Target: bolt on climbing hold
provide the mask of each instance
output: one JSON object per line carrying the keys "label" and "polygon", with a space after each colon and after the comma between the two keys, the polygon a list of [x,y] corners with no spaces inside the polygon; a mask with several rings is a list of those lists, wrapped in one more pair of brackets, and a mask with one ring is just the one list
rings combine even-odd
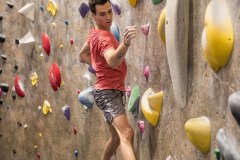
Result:
{"label": "bolt on climbing hold", "polygon": [[16,150],[14,149],[12,150],[13,154],[16,154]]}
{"label": "bolt on climbing hold", "polygon": [[70,38],[70,43],[72,46],[74,42],[73,38]]}
{"label": "bolt on climbing hold", "polygon": [[41,106],[38,106],[38,110],[40,111],[41,110]]}
{"label": "bolt on climbing hold", "polygon": [[42,133],[38,133],[39,137],[42,137]]}
{"label": "bolt on climbing hold", "polygon": [[36,150],[38,148],[37,145],[34,145],[34,149]]}
{"label": "bolt on climbing hold", "polygon": [[14,6],[12,3],[8,2],[7,3],[7,4],[9,8],[13,8]]}
{"label": "bolt on climbing hold", "polygon": [[46,115],[50,112],[52,112],[52,109],[49,102],[46,100],[45,99],[43,104],[42,111],[45,116]]}
{"label": "bolt on climbing hold", "polygon": [[149,75],[149,66],[146,66],[144,70],[144,75],[147,81],[148,81]]}
{"label": "bolt on climbing hold", "polygon": [[144,133],[144,128],[145,130],[144,125],[144,121],[140,120],[139,122],[138,120],[138,125],[139,129],[142,134]]}
{"label": "bolt on climbing hold", "polygon": [[17,124],[19,127],[22,127],[22,123],[18,121]]}
{"label": "bolt on climbing hold", "polygon": [[63,44],[60,44],[60,49],[64,48],[63,47]]}
{"label": "bolt on climbing hold", "polygon": [[40,153],[37,153],[37,158],[40,159],[41,158]]}
{"label": "bolt on climbing hold", "polygon": [[15,64],[14,69],[17,70],[18,70],[18,64]]}
{"label": "bolt on climbing hold", "polygon": [[30,78],[32,86],[37,86],[38,78],[38,76],[36,72],[32,72],[34,73],[31,73]]}
{"label": "bolt on climbing hold", "polygon": [[119,2],[116,0],[110,0],[112,5],[112,8],[115,14],[116,13],[117,15],[121,15],[121,8]]}
{"label": "bolt on climbing hold", "polygon": [[5,35],[4,34],[0,34],[0,43],[4,43],[5,41]]}
{"label": "bolt on climbing hold", "polygon": [[3,17],[4,16],[0,15],[0,21],[3,20]]}
{"label": "bolt on climbing hold", "polygon": [[77,128],[75,126],[73,129],[74,134],[77,134]]}
{"label": "bolt on climbing hold", "polygon": [[24,124],[23,128],[26,129],[27,129],[28,125],[26,124]]}
{"label": "bolt on climbing hold", "polygon": [[2,53],[1,57],[5,62],[7,60],[7,56],[3,54]]}
{"label": "bolt on climbing hold", "polygon": [[215,157],[216,160],[221,160],[221,156],[220,151],[217,147],[214,151]]}
{"label": "bolt on climbing hold", "polygon": [[131,93],[131,87],[129,86],[127,86],[125,90],[126,95],[129,97],[130,97]]}
{"label": "bolt on climbing hold", "polygon": [[19,39],[15,39],[15,44],[19,44]]}
{"label": "bolt on climbing hold", "polygon": [[150,24],[148,23],[146,24],[141,26],[141,30],[144,35],[147,36],[148,36]]}
{"label": "bolt on climbing hold", "polygon": [[42,10],[40,11],[44,11],[44,8],[42,4],[39,8]]}
{"label": "bolt on climbing hold", "polygon": [[84,2],[82,2],[79,7],[78,9],[80,14],[82,17],[82,18],[86,18],[85,17],[89,11],[90,10],[88,4],[87,4]]}
{"label": "bolt on climbing hold", "polygon": [[0,70],[0,74],[1,74],[3,69],[1,67]]}
{"label": "bolt on climbing hold", "polygon": [[7,93],[9,89],[9,85],[5,83],[1,83],[0,86],[3,92],[6,93]]}
{"label": "bolt on climbing hold", "polygon": [[70,120],[70,106],[68,105],[64,105],[66,106],[62,107],[62,111],[67,119]]}

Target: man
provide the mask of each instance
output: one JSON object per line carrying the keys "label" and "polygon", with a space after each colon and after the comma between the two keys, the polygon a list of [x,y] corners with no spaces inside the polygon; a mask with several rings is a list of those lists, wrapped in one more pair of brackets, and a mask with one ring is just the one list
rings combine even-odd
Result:
{"label": "man", "polygon": [[136,33],[137,31],[136,26],[129,26],[124,30],[123,37],[123,41],[119,44],[110,31],[113,15],[111,4],[108,0],[89,0],[89,6],[94,20],[97,25],[91,29],[88,39],[83,46],[80,52],[79,58],[80,62],[86,63],[90,65],[95,69],[96,73],[96,79],[94,96],[97,106],[101,109],[104,114],[105,118],[108,123],[111,136],[108,141],[104,149],[104,152],[101,159],[104,160],[108,160],[115,154],[118,147],[120,143],[120,145],[122,156],[124,160],[136,160],[133,147],[134,132],[128,121],[123,100],[125,87],[124,83],[127,69],[125,61],[125,56],[129,46],[131,45],[131,40],[136,37]]}

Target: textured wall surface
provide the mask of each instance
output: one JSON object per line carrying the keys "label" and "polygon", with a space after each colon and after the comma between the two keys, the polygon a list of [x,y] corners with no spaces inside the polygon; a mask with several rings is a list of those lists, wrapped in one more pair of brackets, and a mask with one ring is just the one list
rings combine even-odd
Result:
{"label": "textured wall surface", "polygon": [[[77,10],[82,0],[55,0],[59,8],[54,18],[47,10],[47,0],[34,0],[35,6],[35,21],[32,22],[16,12],[30,1],[24,0],[9,1],[15,5],[12,9],[8,7],[5,0],[0,0],[0,14],[4,15],[0,25],[0,33],[4,33],[6,37],[5,43],[0,44],[0,55],[4,54],[8,57],[6,61],[0,59],[0,66],[3,70],[0,76],[0,83],[9,83],[10,90],[3,98],[4,102],[0,107],[0,160],[16,160],[37,159],[37,152],[45,160],[67,160],[74,159],[74,149],[79,152],[78,160],[99,160],[109,133],[101,113],[95,105],[93,109],[85,110],[77,98],[77,89],[82,90],[88,88],[88,82],[84,77],[85,73],[89,75],[94,83],[94,76],[87,71],[87,65],[79,63],[78,58],[79,52],[87,37],[88,31],[94,24],[90,14],[83,19]],[[126,57],[128,66],[126,84],[131,86],[140,85],[141,96],[147,88],[151,87],[157,91],[164,90],[164,96],[161,114],[156,127],[151,126],[144,117],[141,111],[136,119],[128,112],[129,119],[135,131],[135,139],[134,144],[138,160],[163,160],[170,155],[177,160],[201,160],[214,159],[213,149],[217,148],[216,135],[220,128],[224,128],[239,140],[240,130],[227,105],[228,96],[235,91],[240,90],[240,67],[239,62],[240,38],[240,0],[226,0],[228,5],[233,24],[235,40],[234,49],[227,65],[216,74],[209,67],[203,57],[201,46],[201,37],[204,26],[205,10],[210,0],[190,0],[188,67],[188,75],[187,106],[183,108],[178,107],[175,103],[165,46],[160,40],[157,30],[157,21],[166,1],[161,4],[154,6],[150,0],[140,0],[134,9],[125,1],[120,1],[122,12],[121,16],[115,15],[115,22],[119,27],[121,33],[127,25],[138,25],[139,32],[128,52]],[[207,154],[203,154],[193,146],[187,138],[184,129],[184,124],[189,119],[202,116],[208,117],[211,123],[211,149]],[[53,62],[58,63],[64,84],[57,92],[52,91],[48,78],[49,70]],[[23,37],[30,30],[35,38],[35,45],[30,56],[25,54],[19,45],[15,45],[15,39]],[[12,101],[11,90],[16,75],[20,76],[24,83],[26,96],[23,98],[17,97],[16,101]],[[49,34],[51,45],[51,56],[46,56],[41,60],[40,53],[36,51],[37,46],[41,45],[41,36],[43,32]],[[53,112],[46,116],[38,110],[38,106],[42,106],[44,100],[48,100],[52,107]],[[32,72],[36,72],[40,78],[37,88],[32,86],[29,77]],[[71,118],[69,122],[62,113],[62,107],[66,104],[70,105],[71,111]],[[140,30],[141,25],[150,22],[150,31],[148,36],[143,35]],[[145,131],[141,138],[137,124],[138,120],[145,120]],[[147,83],[143,74],[143,70],[148,64],[150,68],[150,76]],[[74,45],[69,44],[71,36],[74,40]],[[75,126],[78,131],[76,135],[72,132]],[[121,159],[119,148],[116,159]],[[68,26],[64,25],[64,20],[70,21]],[[13,70],[16,63],[19,67],[17,71]],[[24,124],[28,124],[28,129],[23,129]],[[45,7],[43,11],[39,10],[41,6]],[[57,24],[54,29],[52,23]],[[33,149],[36,144],[38,149]],[[42,138],[38,134],[42,132]],[[59,48],[62,43],[63,49]],[[18,121],[23,125],[19,126]]]}

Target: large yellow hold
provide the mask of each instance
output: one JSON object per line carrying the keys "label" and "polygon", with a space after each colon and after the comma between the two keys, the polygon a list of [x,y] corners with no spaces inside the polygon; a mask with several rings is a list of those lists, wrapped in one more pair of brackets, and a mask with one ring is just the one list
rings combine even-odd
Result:
{"label": "large yellow hold", "polygon": [[227,5],[225,0],[211,0],[206,10],[205,17],[205,24],[206,40],[207,44],[208,52],[206,52],[206,48],[202,49],[204,50],[205,59],[206,58],[211,68],[215,71],[217,71],[219,67],[224,67],[228,61],[233,49],[234,41],[233,27],[232,25],[231,18],[228,11]]}
{"label": "large yellow hold", "polygon": [[143,95],[141,103],[141,108],[143,113],[145,117],[149,122],[151,125],[156,126],[156,125],[158,121],[162,105],[163,95],[163,91],[156,93],[153,92],[151,88],[148,88]]}
{"label": "large yellow hold", "polygon": [[157,27],[159,35],[163,43],[166,43],[165,34],[165,27],[166,13],[166,7],[162,10],[162,14],[161,12],[158,22],[158,29]]}
{"label": "large yellow hold", "polygon": [[208,118],[203,116],[204,117],[195,118],[188,120],[185,124],[185,131],[189,140],[191,141],[191,143],[203,153],[209,152],[208,151],[210,147],[211,139],[211,129],[210,122]]}

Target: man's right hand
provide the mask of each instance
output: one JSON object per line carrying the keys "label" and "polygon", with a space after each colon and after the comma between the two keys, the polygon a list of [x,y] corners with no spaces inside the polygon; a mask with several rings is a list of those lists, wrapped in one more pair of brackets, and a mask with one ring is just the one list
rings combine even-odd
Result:
{"label": "man's right hand", "polygon": [[135,25],[133,26],[127,26],[124,31],[123,34],[123,43],[126,45],[130,46],[131,44],[131,40],[136,37],[137,31],[137,26]]}

